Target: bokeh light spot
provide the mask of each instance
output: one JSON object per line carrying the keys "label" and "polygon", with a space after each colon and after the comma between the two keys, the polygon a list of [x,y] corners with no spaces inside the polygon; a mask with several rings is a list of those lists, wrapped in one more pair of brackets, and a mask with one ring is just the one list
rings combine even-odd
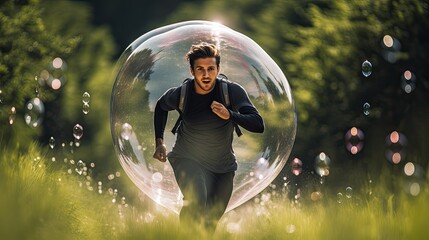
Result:
{"label": "bokeh light spot", "polygon": [[394,42],[392,37],[389,35],[385,35],[383,38],[383,42],[385,46],[389,48],[392,47]]}

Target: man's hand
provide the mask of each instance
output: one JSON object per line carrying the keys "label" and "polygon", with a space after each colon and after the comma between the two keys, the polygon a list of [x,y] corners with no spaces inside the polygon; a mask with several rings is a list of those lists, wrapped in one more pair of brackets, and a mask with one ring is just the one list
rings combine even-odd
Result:
{"label": "man's hand", "polygon": [[222,104],[218,102],[214,101],[213,101],[211,105],[211,108],[213,112],[214,113],[221,118],[225,120],[228,120],[230,117],[230,113],[228,109]]}
{"label": "man's hand", "polygon": [[166,157],[166,147],[164,143],[163,145],[163,139],[159,138],[157,138],[156,141],[156,147],[154,155],[153,153],[153,158],[155,158],[162,162],[165,162],[167,158]]}

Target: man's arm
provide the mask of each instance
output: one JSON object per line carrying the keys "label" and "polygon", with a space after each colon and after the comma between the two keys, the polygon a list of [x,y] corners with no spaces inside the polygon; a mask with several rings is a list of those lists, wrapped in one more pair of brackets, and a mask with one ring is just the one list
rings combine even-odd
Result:
{"label": "man's arm", "polygon": [[155,139],[155,151],[153,157],[163,162],[167,161],[166,160],[166,147],[163,142],[163,138],[164,132],[168,117],[168,111],[176,109],[176,107],[178,100],[177,89],[180,91],[180,88],[170,88],[166,93],[165,92],[157,102],[154,113],[154,117]]}
{"label": "man's arm", "polygon": [[259,133],[263,133],[264,131],[264,122],[258,111],[254,107],[248,106],[244,106],[240,108],[238,113],[230,110],[230,120],[249,131]]}
{"label": "man's arm", "polygon": [[253,132],[260,133],[264,132],[264,123],[263,119],[255,107],[250,100],[247,93],[244,88],[239,85],[235,83],[231,84],[229,89],[231,94],[230,94],[233,106],[238,112],[233,111],[229,109],[230,116],[230,120],[249,131]]}
{"label": "man's arm", "polygon": [[155,108],[154,117],[155,139],[155,151],[153,155],[153,157],[163,162],[167,161],[166,160],[166,147],[163,141],[164,130],[165,128],[168,116],[168,111],[163,110],[160,105],[160,101],[158,101]]}

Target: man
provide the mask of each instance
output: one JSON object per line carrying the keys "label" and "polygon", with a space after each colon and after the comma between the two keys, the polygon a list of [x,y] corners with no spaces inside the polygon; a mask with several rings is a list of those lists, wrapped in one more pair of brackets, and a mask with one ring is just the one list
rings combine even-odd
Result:
{"label": "man", "polygon": [[207,227],[215,227],[225,211],[233,190],[233,180],[237,164],[232,146],[234,126],[238,125],[252,132],[262,133],[264,129],[264,123],[262,118],[251,102],[245,90],[239,84],[228,82],[228,88],[231,104],[238,112],[226,108],[222,103],[220,80],[217,77],[220,71],[220,53],[214,44],[201,43],[192,46],[186,56],[190,64],[190,72],[194,78],[190,80],[190,87],[187,93],[186,109],[181,115],[182,121],[177,130],[177,137],[173,150],[166,155],[166,147],[163,142],[163,135],[168,115],[168,111],[175,110],[179,111],[179,102],[182,86],[171,88],[162,95],[156,104],[154,120],[156,147],[153,157],[163,162],[168,158],[173,168],[177,182],[184,196],[184,205],[180,213],[180,221],[194,220],[203,222]]}

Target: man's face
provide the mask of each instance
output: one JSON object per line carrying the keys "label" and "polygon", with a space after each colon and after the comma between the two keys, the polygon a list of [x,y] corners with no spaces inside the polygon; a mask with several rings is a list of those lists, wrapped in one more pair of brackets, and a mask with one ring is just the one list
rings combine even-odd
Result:
{"label": "man's face", "polygon": [[218,75],[220,68],[218,68],[216,64],[216,60],[213,56],[213,58],[199,58],[194,61],[194,69],[190,68],[191,72],[195,79],[194,83],[196,92],[199,94],[206,94],[212,91],[215,85],[217,75]]}

